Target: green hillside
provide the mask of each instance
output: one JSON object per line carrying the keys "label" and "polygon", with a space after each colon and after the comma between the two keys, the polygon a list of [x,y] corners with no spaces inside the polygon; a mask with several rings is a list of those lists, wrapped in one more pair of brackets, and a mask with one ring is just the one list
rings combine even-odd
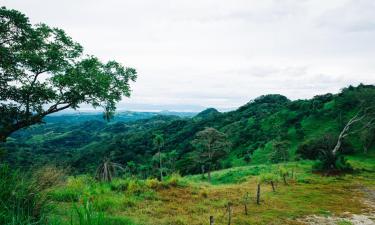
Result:
{"label": "green hillside", "polygon": [[[146,177],[155,175],[156,171],[152,159],[156,152],[153,142],[153,135],[158,134],[164,135],[165,143],[162,151],[168,159],[173,152],[173,163],[167,166],[170,173],[178,171],[182,174],[192,174],[200,172],[200,165],[195,162],[193,157],[195,150],[191,143],[197,132],[202,130],[206,127],[212,127],[226,134],[231,144],[230,152],[215,165],[213,169],[219,169],[239,166],[269,163],[274,150],[274,143],[285,141],[288,146],[288,161],[294,161],[302,158],[315,159],[298,152],[304,144],[317,142],[324,137],[334,141],[345,124],[361,107],[362,101],[369,103],[375,98],[375,87],[371,85],[360,85],[356,87],[344,88],[340,93],[321,95],[308,100],[300,100],[292,101],[281,95],[267,95],[256,98],[245,105],[234,111],[221,113],[214,109],[208,109],[191,118],[174,116],[161,115],[133,121],[121,121],[115,120],[108,123],[102,120],[87,120],[69,123],[70,117],[62,118],[63,122],[56,120],[17,132],[8,142],[6,148],[8,152],[6,160],[16,167],[22,167],[53,162],[58,165],[68,166],[74,168],[74,173],[93,172],[104,157],[111,157],[112,161],[125,165],[130,162],[137,169],[132,170],[134,175],[147,173]],[[359,132],[346,138],[343,152],[354,154],[364,151]],[[374,147],[374,143],[371,139],[370,149]]]}

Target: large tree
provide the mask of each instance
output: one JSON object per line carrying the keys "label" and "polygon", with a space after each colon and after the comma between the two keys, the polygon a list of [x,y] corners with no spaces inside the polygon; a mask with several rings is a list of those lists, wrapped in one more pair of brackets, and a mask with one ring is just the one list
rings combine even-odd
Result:
{"label": "large tree", "polygon": [[130,90],[129,81],[136,81],[136,71],[132,68],[127,68],[115,61],[103,63],[97,57],[84,55],[82,46],[70,38],[62,29],[52,28],[44,24],[32,25],[27,17],[20,12],[2,7],[0,11],[0,131],[0,142],[4,142],[15,131],[41,122],[45,116],[68,108],[77,109],[80,104],[87,104],[96,107],[102,107],[105,112],[104,116],[108,118],[112,115],[116,107],[116,103],[124,96],[130,97]]}
{"label": "large tree", "polygon": [[213,128],[205,128],[205,129],[197,133],[195,138],[192,143],[196,150],[196,157],[200,163],[204,163],[207,167],[207,173],[208,181],[211,182],[211,174],[212,166],[216,164],[220,159],[228,153],[231,144],[227,139],[227,135]]}

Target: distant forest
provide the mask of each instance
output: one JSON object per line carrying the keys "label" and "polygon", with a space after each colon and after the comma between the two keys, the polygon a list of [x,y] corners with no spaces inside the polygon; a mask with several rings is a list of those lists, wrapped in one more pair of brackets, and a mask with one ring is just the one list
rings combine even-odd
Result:
{"label": "distant forest", "polygon": [[[161,151],[166,175],[177,171],[183,174],[189,174],[200,173],[204,162],[199,162],[196,157],[197,149],[192,145],[192,141],[195,137],[196,133],[210,126],[226,134],[231,144],[231,148],[228,154],[218,160],[212,167],[218,169],[244,165],[277,162],[281,160],[292,161],[302,159],[316,159],[322,149],[332,149],[336,143],[337,137],[349,119],[366,104],[373,104],[375,97],[375,85],[360,85],[356,87],[349,86],[337,94],[328,94],[316,96],[312,99],[292,101],[281,95],[268,95],[260,96],[234,111],[222,113],[212,108],[204,111],[192,117],[182,117],[174,115],[164,115],[136,114],[135,119],[127,119],[120,114],[108,123],[99,116],[93,118],[89,117],[56,116],[47,118],[48,123],[34,126],[17,132],[9,138],[5,146],[6,151],[5,160],[14,167],[27,167],[52,163],[62,166],[72,168],[72,173],[80,173],[85,172],[94,173],[101,161],[108,157],[112,161],[126,166],[128,172],[135,175],[147,177],[158,173],[158,161],[156,156],[158,151],[153,142],[155,135],[162,135],[164,142]],[[344,141],[342,152],[349,155],[355,151],[364,151],[374,146],[374,129],[370,129],[363,132],[354,133]],[[282,148],[287,149],[286,153],[280,152]]]}

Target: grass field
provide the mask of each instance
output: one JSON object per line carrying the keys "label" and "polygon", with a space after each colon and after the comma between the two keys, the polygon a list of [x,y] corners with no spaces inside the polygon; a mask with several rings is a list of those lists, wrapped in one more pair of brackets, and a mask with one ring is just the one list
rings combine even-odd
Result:
{"label": "grass field", "polygon": [[[375,191],[375,155],[365,156],[354,156],[349,158],[350,162],[356,169],[354,173],[333,177],[327,177],[311,173],[312,161],[302,161],[293,163],[270,165],[259,165],[239,167],[213,172],[210,184],[199,175],[183,177],[173,175],[163,182],[155,180],[117,179],[109,183],[98,183],[88,176],[70,177],[65,184],[50,191],[52,201],[52,212],[49,217],[52,224],[130,224],[190,225],[207,224],[211,215],[215,218],[215,224],[228,224],[227,204],[231,204],[232,224],[304,224],[299,220],[305,216],[314,215],[326,216],[337,215],[360,214],[370,210],[369,206],[365,204],[366,190]],[[276,192],[272,191],[271,184],[261,183],[261,200],[260,205],[256,204],[255,196],[259,177],[266,173],[273,173],[277,176],[281,169],[289,171],[286,185],[280,178],[276,186]],[[245,203],[248,209],[248,215],[245,215]]]}

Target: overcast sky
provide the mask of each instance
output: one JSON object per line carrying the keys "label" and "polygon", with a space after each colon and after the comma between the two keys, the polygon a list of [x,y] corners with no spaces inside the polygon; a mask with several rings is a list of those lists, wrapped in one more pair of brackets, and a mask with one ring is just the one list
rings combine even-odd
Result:
{"label": "overcast sky", "polygon": [[104,60],[114,59],[126,65],[137,69],[139,77],[136,83],[132,84],[132,98],[121,101],[120,108],[132,110],[199,110],[206,107],[215,107],[221,109],[237,107],[260,95],[274,93],[282,94],[291,99],[309,98],[315,95],[330,92],[337,92],[344,86],[362,83],[375,84],[375,0],[253,0],[104,0],[100,1],[86,0],[0,0],[0,4],[24,12],[35,23],[43,22],[63,29],[78,42],[84,46],[86,53],[95,55]]}

